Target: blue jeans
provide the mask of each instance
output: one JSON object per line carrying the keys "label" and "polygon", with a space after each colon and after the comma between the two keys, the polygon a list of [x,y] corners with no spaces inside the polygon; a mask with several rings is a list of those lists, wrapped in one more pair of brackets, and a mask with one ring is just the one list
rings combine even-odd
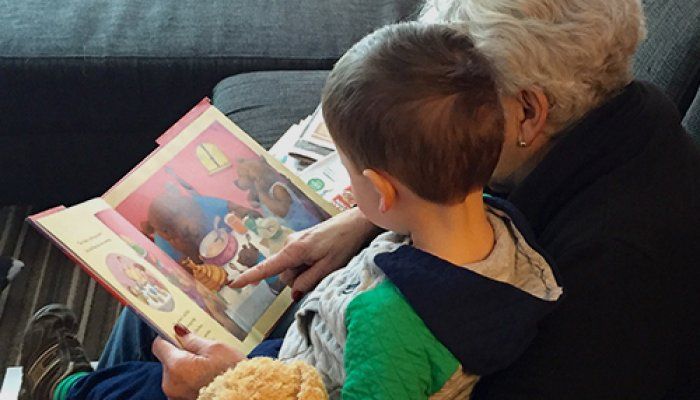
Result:
{"label": "blue jeans", "polygon": [[76,381],[69,393],[69,399],[80,400],[142,399],[167,400],[161,388],[162,372],[162,367],[151,351],[152,342],[157,337],[157,333],[140,319],[137,314],[127,308],[121,314],[111,333],[110,337],[100,358],[96,371]]}
{"label": "blue jeans", "polygon": [[124,362],[139,361],[155,362],[158,361],[152,353],[151,348],[152,343],[158,335],[151,327],[142,321],[138,315],[129,308],[125,308],[120,315],[103,350],[98,363],[97,370],[115,366]]}
{"label": "blue jeans", "polygon": [[[161,388],[162,374],[162,367],[151,351],[151,346],[158,333],[141,320],[136,313],[127,308],[121,314],[113,329],[101,356],[96,371],[76,381],[69,394],[69,399],[78,400],[144,399],[153,400],[167,400]],[[250,353],[247,357],[266,356],[277,357],[284,333],[293,319],[296,306],[293,306],[280,321],[276,329],[269,335],[270,339],[263,342]]]}

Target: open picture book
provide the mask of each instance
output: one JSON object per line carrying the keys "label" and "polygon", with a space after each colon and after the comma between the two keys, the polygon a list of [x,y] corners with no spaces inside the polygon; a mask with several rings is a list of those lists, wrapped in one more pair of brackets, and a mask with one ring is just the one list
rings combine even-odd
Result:
{"label": "open picture book", "polygon": [[317,186],[313,189],[258,144],[205,99],[157,139],[158,148],[102,196],[68,208],[61,206],[30,216],[28,220],[120,301],[134,310],[166,339],[179,344],[172,327],[179,322],[200,336],[229,343],[245,353],[262,341],[291,303],[290,291],[276,276],[242,289],[233,289],[228,286],[239,274],[280,250],[289,234],[313,226],[338,212],[339,208],[321,196],[324,184],[316,176],[328,171],[328,160],[307,180]]}

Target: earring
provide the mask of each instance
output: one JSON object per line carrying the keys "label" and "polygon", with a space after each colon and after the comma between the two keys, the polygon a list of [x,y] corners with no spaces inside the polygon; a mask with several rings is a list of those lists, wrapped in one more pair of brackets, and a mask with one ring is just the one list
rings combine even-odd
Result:
{"label": "earring", "polygon": [[523,148],[528,146],[528,143],[524,140],[523,139],[521,134],[519,134],[518,137],[517,142],[517,146]]}

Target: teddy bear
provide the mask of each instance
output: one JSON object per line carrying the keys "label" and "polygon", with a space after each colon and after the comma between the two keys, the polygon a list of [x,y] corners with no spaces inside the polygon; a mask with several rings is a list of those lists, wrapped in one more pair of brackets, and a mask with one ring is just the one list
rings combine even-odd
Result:
{"label": "teddy bear", "polygon": [[305,362],[298,360],[287,364],[280,361],[265,357],[258,357],[239,362],[236,366],[218,376],[207,386],[200,390],[198,400],[327,400],[328,396],[320,376],[314,368]]}

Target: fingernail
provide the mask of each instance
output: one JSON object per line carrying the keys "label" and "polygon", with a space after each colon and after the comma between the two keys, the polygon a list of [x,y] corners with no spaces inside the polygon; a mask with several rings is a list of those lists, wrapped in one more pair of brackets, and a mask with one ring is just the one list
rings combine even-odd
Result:
{"label": "fingernail", "polygon": [[303,292],[299,291],[292,291],[292,298],[294,302],[296,302],[300,301],[303,297]]}
{"label": "fingernail", "polygon": [[182,337],[183,337],[189,334],[190,333],[189,329],[182,325],[182,324],[179,323],[174,326],[174,330],[177,336]]}

